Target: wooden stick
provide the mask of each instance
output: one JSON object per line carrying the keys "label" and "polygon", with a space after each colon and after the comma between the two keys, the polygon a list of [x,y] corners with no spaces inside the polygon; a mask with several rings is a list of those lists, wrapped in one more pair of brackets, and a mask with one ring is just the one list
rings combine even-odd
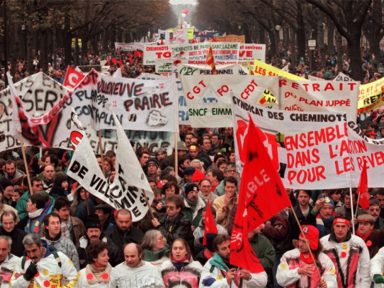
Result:
{"label": "wooden stick", "polygon": [[[354,212],[354,208],[353,197],[352,188],[350,185],[349,189],[350,187],[350,194],[351,210],[351,215],[352,231],[354,235],[355,233],[355,229]],[[358,206],[356,209],[356,214],[358,210]]]}
{"label": "wooden stick", "polygon": [[19,139],[22,145],[21,147],[23,159],[24,164],[26,172],[27,180],[30,193],[31,196],[32,194],[32,188],[30,176],[29,171],[28,165],[26,157],[26,151],[25,153],[26,147],[24,141],[23,142],[22,137],[19,138],[21,139]]}
{"label": "wooden stick", "polygon": [[[309,244],[309,240],[305,237],[305,234],[304,234],[300,223],[293,207],[291,203],[291,209],[295,219],[299,227],[301,233],[306,241],[305,241],[310,255],[321,276],[321,271],[319,267],[318,267],[316,263],[315,258],[312,252]],[[310,210],[309,213],[311,212]],[[318,240],[319,242],[319,239]]]}
{"label": "wooden stick", "polygon": [[174,132],[175,150],[174,148],[175,152],[175,170],[176,178],[178,178],[178,146],[177,148],[178,142],[178,133],[176,132]]}

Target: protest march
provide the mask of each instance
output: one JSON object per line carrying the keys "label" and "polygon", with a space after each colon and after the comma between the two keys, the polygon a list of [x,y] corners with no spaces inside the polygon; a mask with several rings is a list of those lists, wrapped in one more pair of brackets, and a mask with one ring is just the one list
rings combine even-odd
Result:
{"label": "protest march", "polygon": [[[352,74],[331,64],[332,78],[314,70],[309,74],[301,61],[295,70],[285,59],[278,66],[270,57],[271,42],[254,43],[247,36],[207,30],[201,31],[182,22],[176,27],[149,33],[139,41],[118,40],[114,42],[110,51],[90,56],[88,65],[52,65],[50,72],[39,68],[39,51],[35,68],[28,71],[19,59],[20,72],[6,68],[0,76],[4,82],[0,94],[0,287],[34,288],[127,287],[242,287],[361,288],[384,287],[384,73],[367,81],[352,78]],[[74,38],[74,48],[78,52],[82,42]],[[183,19],[188,18],[189,10],[185,8],[180,12]],[[84,28],[94,29],[90,21]]]}

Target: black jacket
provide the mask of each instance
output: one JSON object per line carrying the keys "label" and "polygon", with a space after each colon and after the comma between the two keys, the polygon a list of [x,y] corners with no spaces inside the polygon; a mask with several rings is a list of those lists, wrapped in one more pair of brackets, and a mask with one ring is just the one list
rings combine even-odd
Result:
{"label": "black jacket", "polygon": [[24,231],[16,228],[10,233],[6,232],[3,228],[4,227],[0,227],[0,235],[7,236],[11,238],[12,239],[11,254],[13,254],[16,256],[20,257],[24,255],[24,247],[22,243],[22,241],[27,232]]}
{"label": "black jacket", "polygon": [[143,233],[140,229],[133,226],[131,226],[129,230],[125,231],[120,230],[117,225],[109,229],[105,232],[105,236],[107,237],[107,243],[112,242],[118,247],[118,253],[117,258],[119,259],[113,259],[116,263],[120,263],[124,261],[124,255],[123,251],[125,244],[130,243],[132,243],[141,244],[143,237]]}
{"label": "black jacket", "polygon": [[161,224],[158,228],[162,233],[167,240],[167,244],[168,242],[170,246],[174,240],[178,238],[182,238],[188,241],[192,249],[193,247],[193,236],[191,226],[191,222],[181,213],[173,218],[166,217],[168,215],[163,215],[159,220]]}

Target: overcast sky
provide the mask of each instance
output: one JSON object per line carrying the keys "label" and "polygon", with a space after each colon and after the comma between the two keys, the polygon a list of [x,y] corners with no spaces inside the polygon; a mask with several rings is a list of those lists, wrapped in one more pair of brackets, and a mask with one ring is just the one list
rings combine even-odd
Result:
{"label": "overcast sky", "polygon": [[172,5],[183,4],[191,4],[195,5],[197,4],[197,0],[169,0]]}

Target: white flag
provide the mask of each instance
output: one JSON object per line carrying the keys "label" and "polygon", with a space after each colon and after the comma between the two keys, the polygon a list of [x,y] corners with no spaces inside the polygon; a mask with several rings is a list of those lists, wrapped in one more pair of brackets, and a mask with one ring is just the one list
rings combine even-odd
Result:
{"label": "white flag", "polygon": [[[117,166],[116,174],[113,183],[109,183],[108,179],[104,175],[97,161],[87,137],[83,137],[77,147],[71,160],[67,174],[74,179],[90,193],[117,209],[128,209],[131,213],[133,222],[141,220],[146,214],[148,210],[148,204],[152,202],[153,198],[153,194],[147,180],[128,140],[124,134],[125,137],[118,137],[120,150],[118,147],[116,160]],[[149,203],[145,200],[144,187],[149,198]],[[135,182],[138,176],[140,181]],[[133,155],[130,153],[126,151],[132,151]],[[125,138],[125,142],[121,138]],[[144,179],[140,179],[143,175]]]}

